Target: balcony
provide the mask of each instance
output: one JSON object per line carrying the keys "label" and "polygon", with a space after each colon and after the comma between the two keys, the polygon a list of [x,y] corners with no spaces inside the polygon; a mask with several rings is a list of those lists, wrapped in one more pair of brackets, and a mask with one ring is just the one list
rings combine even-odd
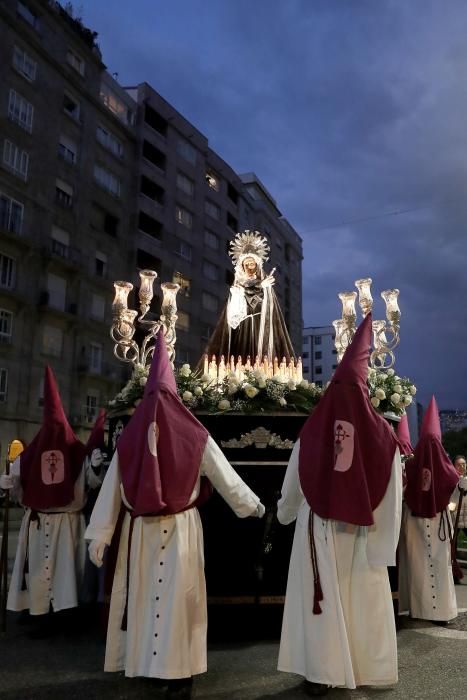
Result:
{"label": "balcony", "polygon": [[43,253],[44,257],[63,263],[64,266],[68,268],[77,268],[82,267],[85,261],[84,255],[79,248],[67,245],[51,237],[43,248]]}

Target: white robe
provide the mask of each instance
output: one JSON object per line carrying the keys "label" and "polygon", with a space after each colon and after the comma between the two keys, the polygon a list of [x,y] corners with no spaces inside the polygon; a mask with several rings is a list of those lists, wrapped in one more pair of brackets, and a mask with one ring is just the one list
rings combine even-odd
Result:
{"label": "white robe", "polygon": [[[20,529],[17,549],[7,602],[7,608],[13,612],[28,609],[31,615],[40,615],[48,613],[51,606],[54,611],[72,608],[78,605],[84,567],[86,548],[83,539],[85,527],[84,517],[81,512],[85,502],[85,472],[84,467],[75,483],[73,501],[66,507],[48,509],[38,515],[39,521],[30,521],[31,510],[27,507]],[[10,472],[15,480],[11,498],[21,503],[22,496],[20,482],[20,458],[13,463]],[[29,553],[28,574],[26,574],[27,590],[21,590],[23,579],[24,564],[29,539]]]}
{"label": "white robe", "polygon": [[[136,518],[134,522],[131,549],[127,632],[121,631],[121,625],[126,596],[128,536],[130,517],[127,512],[124,520],[112,591],[104,671],[124,671],[127,677],[141,676],[171,679],[187,677],[207,671],[206,637],[207,631],[207,613],[202,524],[196,507],[175,515]],[[239,517],[247,517],[256,511],[259,499],[234,471],[213,439],[208,437],[199,473],[208,477],[214,487]],[[121,483],[117,453],[115,453],[105,478],[85,535],[88,540],[96,539],[110,544],[122,501],[127,505]],[[194,501],[199,492],[199,479],[190,501]]]}
{"label": "white robe", "polygon": [[299,440],[294,447],[287,470],[278,507],[278,520],[285,525],[297,519],[290,563],[279,655],[278,670],[303,675],[308,681],[353,689],[360,685],[390,685],[398,681],[396,634],[392,598],[386,566],[395,565],[395,556],[400,527],[402,498],[402,476],[399,449],[395,453],[390,481],[384,498],[373,514],[375,523],[369,527],[351,526],[314,515],[314,533],[318,566],[324,599],[319,603],[323,614],[313,615],[313,580],[308,531],[309,508],[301,490],[298,471],[299,457]]}
{"label": "white robe", "polygon": [[439,531],[441,514],[439,513],[433,518],[412,517],[409,507],[404,503],[399,556],[399,598],[400,612],[408,612],[414,618],[438,621],[447,621],[457,617],[457,603],[451,563],[451,546],[447,528],[451,523],[449,512],[445,513],[445,528],[441,535],[444,539],[440,540]]}

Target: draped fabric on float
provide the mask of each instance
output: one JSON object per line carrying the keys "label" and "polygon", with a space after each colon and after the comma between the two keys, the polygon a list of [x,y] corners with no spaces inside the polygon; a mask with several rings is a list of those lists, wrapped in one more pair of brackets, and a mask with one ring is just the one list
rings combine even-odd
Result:
{"label": "draped fabric on float", "polygon": [[40,431],[20,456],[20,476],[23,493],[22,500],[23,505],[38,511],[66,506],[73,500],[75,483],[81,471],[86,452],[85,447],[76,436],[68,422],[61,402],[55,378],[51,369],[48,365],[45,370],[43,421]]}

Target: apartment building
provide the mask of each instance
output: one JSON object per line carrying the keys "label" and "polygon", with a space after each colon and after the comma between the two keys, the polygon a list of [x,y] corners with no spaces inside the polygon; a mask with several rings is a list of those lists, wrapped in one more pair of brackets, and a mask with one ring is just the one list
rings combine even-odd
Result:
{"label": "apartment building", "polygon": [[324,326],[322,327],[304,327],[303,332],[302,357],[303,363],[303,376],[311,382],[315,382],[319,386],[323,386],[330,380],[333,373],[337,366],[337,353],[334,346],[335,335],[333,326]]}
{"label": "apartment building", "polygon": [[112,291],[111,280],[125,275],[133,252],[135,211],[127,204],[134,201],[136,140],[134,130],[135,106],[129,96],[106,74],[94,34],[68,15],[58,3],[44,0],[5,0],[0,5],[0,66],[0,320],[0,440],[4,457],[8,441],[16,437],[28,442],[37,430],[41,417],[43,367],[50,363],[56,374],[65,408],[74,428],[82,434],[92,424],[97,409],[121,387],[121,366],[113,357],[109,337]]}
{"label": "apartment building", "polygon": [[272,250],[266,269],[276,267],[277,289],[295,348],[299,351],[301,344],[301,270],[302,248],[300,237],[282,216],[273,198],[254,174],[239,175],[209,147],[208,139],[169,104],[147,83],[126,89],[138,106],[137,126],[138,150],[138,202],[136,250],[137,267],[156,269],[161,281],[176,281],[181,287],[178,295],[177,362],[197,364],[227,299],[229,288],[233,280],[233,265],[228,254],[229,244],[239,230],[256,229],[268,238]]}

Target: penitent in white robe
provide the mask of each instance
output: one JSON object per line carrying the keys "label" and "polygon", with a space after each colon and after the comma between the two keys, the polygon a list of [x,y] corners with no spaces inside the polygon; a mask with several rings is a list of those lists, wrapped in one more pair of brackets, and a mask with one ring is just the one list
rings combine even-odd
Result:
{"label": "penitent in white robe", "polygon": [[360,685],[387,685],[396,683],[398,679],[396,634],[392,598],[386,566],[394,565],[401,518],[402,494],[402,475],[399,449],[395,453],[390,481],[385,496],[373,514],[374,526],[352,526],[314,516],[314,533],[318,566],[324,599],[319,603],[323,614],[313,615],[313,580],[308,531],[309,507],[301,490],[298,471],[299,441],[295,444],[288,466],[278,507],[278,520],[286,525],[296,519],[296,526],[290,563],[278,664],[278,670],[299,674],[312,682],[353,689]]}
{"label": "penitent in white robe", "polygon": [[[21,524],[16,555],[6,607],[13,612],[28,609],[31,615],[41,615],[49,612],[50,606],[56,612],[61,610],[77,607],[84,569],[86,550],[83,538],[85,527],[84,517],[81,511],[85,502],[85,475],[84,467],[75,483],[73,501],[65,507],[49,509],[38,514],[39,521],[30,521],[31,510],[27,508]],[[15,480],[11,498],[21,503],[20,468],[20,458],[13,463],[10,472]],[[29,548],[28,574],[26,574],[27,589],[22,591],[24,565],[28,544]]]}
{"label": "penitent in white robe", "polygon": [[[170,679],[187,677],[207,671],[206,639],[207,631],[207,612],[202,523],[196,507],[174,515],[135,518],[131,547],[127,632],[121,630],[126,595],[128,538],[130,515],[126,514],[123,525],[112,591],[104,671],[125,671],[126,677],[142,676]],[[213,439],[208,437],[199,473],[208,477],[214,487],[240,518],[254,514],[260,501],[233,469]],[[122,501],[128,507],[121,483],[117,451],[108,469],[85,536],[89,540],[95,539],[110,544]],[[195,500],[199,492],[199,480],[190,501]]]}
{"label": "penitent in white robe", "polygon": [[451,547],[448,529],[451,524],[449,512],[445,511],[442,524],[440,512],[433,518],[413,517],[408,506],[404,503],[399,554],[399,600],[400,612],[408,612],[414,618],[438,621],[449,621],[457,616],[457,604],[451,562]]}

